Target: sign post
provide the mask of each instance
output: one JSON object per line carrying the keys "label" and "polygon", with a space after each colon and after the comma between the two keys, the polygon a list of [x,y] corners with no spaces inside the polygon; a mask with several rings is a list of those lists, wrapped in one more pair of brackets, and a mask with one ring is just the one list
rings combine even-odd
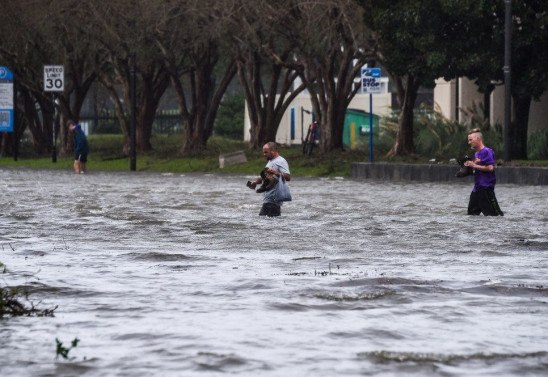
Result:
{"label": "sign post", "polygon": [[369,68],[363,67],[361,73],[361,81],[362,93],[369,93],[370,97],[370,108],[369,115],[370,125],[369,140],[370,162],[373,162],[373,100],[372,93],[381,93],[381,68]]}
{"label": "sign post", "polygon": [[136,118],[137,106],[137,92],[136,69],[136,52],[131,52],[130,57],[131,61],[129,69],[130,77],[130,85],[131,107],[130,132],[130,171],[136,171],[137,162],[136,145],[136,130],[137,122]]}
{"label": "sign post", "polygon": [[57,162],[56,151],[56,124],[55,124],[57,112],[57,107],[55,97],[55,93],[64,91],[64,65],[44,65],[44,92],[52,92],[52,102],[54,109],[52,128],[52,162]]}

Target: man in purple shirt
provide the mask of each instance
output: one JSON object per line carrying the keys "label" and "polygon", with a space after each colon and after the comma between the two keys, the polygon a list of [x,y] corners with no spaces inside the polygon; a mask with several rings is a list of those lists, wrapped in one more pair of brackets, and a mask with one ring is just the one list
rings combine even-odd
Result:
{"label": "man in purple shirt", "polygon": [[495,195],[494,188],[496,183],[495,166],[495,155],[493,150],[484,145],[482,135],[479,129],[472,129],[468,135],[468,143],[475,152],[474,159],[470,161],[467,161],[463,164],[474,169],[474,186],[470,198],[468,208],[468,215],[478,215],[482,213],[487,216],[504,216],[499,206]]}

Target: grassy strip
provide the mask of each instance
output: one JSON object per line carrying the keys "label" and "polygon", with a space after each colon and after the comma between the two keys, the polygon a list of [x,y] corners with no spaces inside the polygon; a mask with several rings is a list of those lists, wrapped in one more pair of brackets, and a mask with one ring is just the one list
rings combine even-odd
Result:
{"label": "grassy strip", "polygon": [[[181,148],[181,141],[179,136],[168,137],[164,135],[152,138],[153,151],[137,154],[137,171],[185,173],[196,172],[219,173],[258,174],[266,163],[261,150],[250,150],[247,143],[224,138],[214,137],[209,140],[207,149],[201,153],[190,157],[182,157],[180,152]],[[300,176],[350,176],[350,163],[356,161],[365,161],[369,155],[362,151],[336,151],[323,156],[315,149],[312,156],[305,156],[300,145],[280,147],[280,154],[289,161],[292,174]],[[90,171],[129,171],[130,161],[128,157],[122,155],[122,137],[117,135],[91,135],[89,139],[90,153],[87,166]],[[52,162],[51,156],[33,157],[31,152],[27,152],[16,161],[8,157],[0,158],[0,167],[40,169],[57,169],[71,171],[73,162],[72,156],[58,157],[56,163]],[[248,162],[219,169],[219,154],[241,151],[245,152]]]}
{"label": "grassy strip", "polygon": [[[153,151],[145,153],[137,153],[137,171],[185,173],[196,172],[248,174],[257,174],[264,167],[265,161],[261,150],[250,150],[245,142],[217,137],[213,137],[209,140],[207,149],[198,155],[187,157],[181,157],[180,153],[181,145],[181,136],[173,136],[159,135],[152,138]],[[349,177],[351,162],[369,161],[369,151],[361,149],[340,151],[333,151],[328,154],[321,154],[318,150],[314,150],[312,156],[305,156],[300,145],[281,147],[280,154],[288,160],[293,175],[298,176],[332,177],[336,176]],[[130,162],[129,158],[122,155],[122,137],[118,135],[90,135],[89,140],[91,152],[89,158],[88,165],[89,171],[129,171]],[[35,157],[28,151],[16,161],[7,157],[0,158],[0,167],[42,169],[57,169],[71,171],[73,162],[72,157],[58,157],[57,162],[53,164],[51,156],[45,157]],[[219,169],[219,155],[239,150],[245,151],[248,162]],[[429,158],[417,156],[404,158],[387,159],[383,157],[385,152],[375,151],[375,161],[380,161],[400,163],[429,163]],[[522,166],[548,166],[548,161],[513,161],[511,165]]]}

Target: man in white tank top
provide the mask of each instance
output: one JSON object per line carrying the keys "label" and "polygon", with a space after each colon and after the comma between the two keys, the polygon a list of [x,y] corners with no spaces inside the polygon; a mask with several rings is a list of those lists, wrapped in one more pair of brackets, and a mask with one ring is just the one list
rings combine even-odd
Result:
{"label": "man in white tank top", "polygon": [[[291,178],[288,163],[283,157],[279,155],[277,144],[274,142],[268,142],[263,147],[263,154],[267,160],[266,168],[269,168],[268,172],[280,177],[282,174],[286,181],[290,181]],[[276,201],[274,197],[275,193],[275,190],[271,190],[263,193],[263,204],[259,215],[272,217],[273,216],[280,216],[282,202]],[[250,183],[249,187],[254,189],[257,185],[262,183],[262,177],[249,182]]]}

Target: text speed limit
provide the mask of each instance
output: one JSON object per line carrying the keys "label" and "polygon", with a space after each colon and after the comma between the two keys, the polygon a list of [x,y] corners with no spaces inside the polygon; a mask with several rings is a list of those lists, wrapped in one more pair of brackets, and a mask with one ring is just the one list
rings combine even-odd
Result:
{"label": "text speed limit", "polygon": [[64,89],[64,66],[60,65],[49,65],[44,67],[44,91],[49,92],[62,92]]}

